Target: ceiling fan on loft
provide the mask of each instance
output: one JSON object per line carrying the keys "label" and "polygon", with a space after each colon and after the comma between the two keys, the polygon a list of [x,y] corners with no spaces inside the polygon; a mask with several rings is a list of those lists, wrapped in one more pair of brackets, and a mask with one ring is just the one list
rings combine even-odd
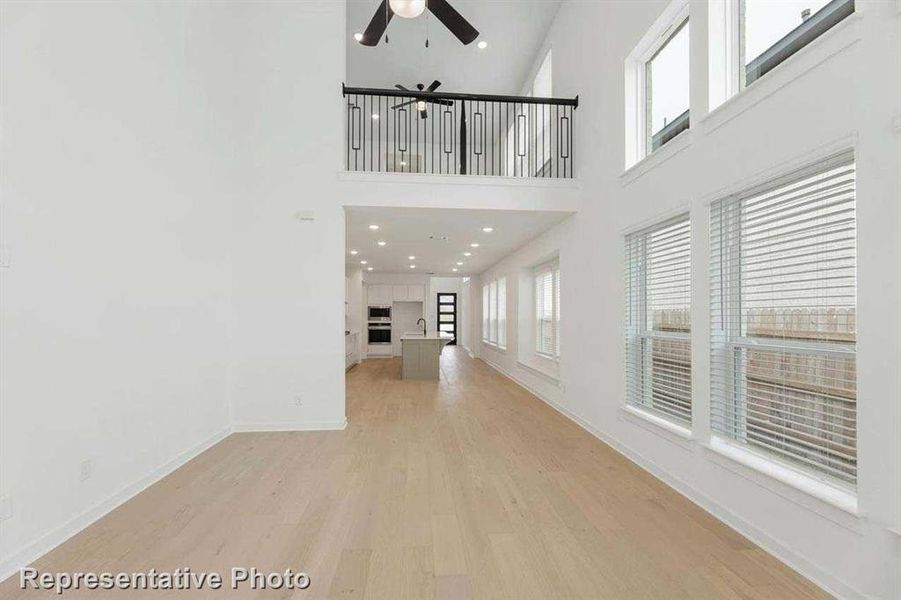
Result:
{"label": "ceiling fan on loft", "polygon": [[[437,104],[445,106],[453,106],[453,101],[443,99],[424,97],[414,97],[413,99],[395,105],[390,108],[396,109],[416,103],[421,118],[426,119],[428,115],[426,103]],[[435,79],[427,88],[421,82],[416,85],[417,90],[421,92],[425,91],[429,93],[434,92],[442,83]],[[416,93],[397,83],[395,87],[401,91],[410,92],[412,96]]]}
{"label": "ceiling fan on loft", "polygon": [[457,11],[445,0],[383,0],[362,36],[358,39],[359,43],[368,46],[377,46],[394,14],[404,18],[415,18],[421,15],[426,8],[465,45],[471,43],[479,36],[479,32]]}

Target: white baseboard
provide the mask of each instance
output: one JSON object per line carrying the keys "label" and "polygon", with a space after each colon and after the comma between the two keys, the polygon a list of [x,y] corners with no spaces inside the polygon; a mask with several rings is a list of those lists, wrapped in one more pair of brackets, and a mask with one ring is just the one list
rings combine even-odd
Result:
{"label": "white baseboard", "polygon": [[337,421],[318,421],[259,423],[254,422],[236,423],[232,429],[235,432],[288,432],[295,431],[300,432],[323,431],[335,431],[344,430],[347,425],[347,419]]}
{"label": "white baseboard", "polygon": [[655,463],[644,458],[616,439],[600,431],[585,420],[565,407],[553,401],[524,383],[518,378],[495,363],[482,359],[487,364],[528,391],[595,437],[603,443],[653,475],[731,528],[768,552],[806,578],[837,598],[851,600],[866,600],[867,596],[838,579],[827,570],[811,562],[770,535],[696,489],[686,481],[671,475]]}
{"label": "white baseboard", "polygon": [[178,454],[170,460],[122,489],[108,498],[97,503],[62,525],[43,535],[20,550],[0,562],[0,581],[3,581],[81,531],[180,467],[226,438],[232,431],[231,426],[223,429],[196,445]]}

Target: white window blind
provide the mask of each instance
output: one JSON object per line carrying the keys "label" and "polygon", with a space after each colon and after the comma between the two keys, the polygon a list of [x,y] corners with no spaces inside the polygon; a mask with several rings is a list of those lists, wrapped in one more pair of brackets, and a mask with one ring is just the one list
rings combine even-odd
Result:
{"label": "white window blind", "polygon": [[506,348],[507,327],[506,320],[506,278],[500,278],[483,285],[482,338],[485,343],[497,346],[502,349]]}
{"label": "white window blind", "polygon": [[500,278],[497,283],[497,333],[497,344],[500,348],[505,349],[507,344],[507,332],[506,309],[506,278]]}
{"label": "white window blind", "polygon": [[482,310],[482,340],[488,343],[490,336],[490,329],[489,306],[490,302],[489,293],[489,286],[486,284],[482,286],[483,305]]}
{"label": "white window blind", "polygon": [[560,274],[559,266],[555,263],[536,268],[535,281],[536,352],[540,355],[555,359],[559,358],[559,296]]}
{"label": "white window blind", "polygon": [[690,221],[688,215],[682,215],[626,237],[626,353],[627,403],[655,413],[659,416],[684,424],[691,423],[691,394],[690,293],[691,289],[690,248]]}
{"label": "white window blind", "polygon": [[766,186],[716,202],[711,206],[711,412],[713,434],[728,438],[833,481],[856,485],[856,255],[855,166],[850,152],[825,161]]}
{"label": "white window blind", "polygon": [[489,287],[489,342],[495,344],[497,343],[497,325],[498,321],[497,306],[497,281],[495,280],[490,282]]}

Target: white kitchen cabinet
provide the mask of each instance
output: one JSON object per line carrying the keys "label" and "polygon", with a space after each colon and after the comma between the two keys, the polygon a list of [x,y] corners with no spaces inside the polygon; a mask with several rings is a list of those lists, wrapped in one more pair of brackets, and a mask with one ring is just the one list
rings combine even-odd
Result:
{"label": "white kitchen cabinet", "polygon": [[345,368],[347,369],[360,362],[359,351],[359,333],[355,332],[345,334]]}
{"label": "white kitchen cabinet", "polygon": [[408,287],[411,286],[403,285],[393,285],[393,301],[408,301]]}
{"label": "white kitchen cabinet", "polygon": [[393,301],[398,302],[420,302],[424,301],[424,290],[422,285],[393,285]]}
{"label": "white kitchen cabinet", "polygon": [[407,287],[407,297],[408,301],[415,301],[420,302],[424,301],[424,287],[421,285],[411,285]]}
{"label": "white kitchen cabinet", "polygon": [[379,306],[390,305],[393,300],[393,290],[391,285],[369,285],[367,291],[367,302],[369,306]]}

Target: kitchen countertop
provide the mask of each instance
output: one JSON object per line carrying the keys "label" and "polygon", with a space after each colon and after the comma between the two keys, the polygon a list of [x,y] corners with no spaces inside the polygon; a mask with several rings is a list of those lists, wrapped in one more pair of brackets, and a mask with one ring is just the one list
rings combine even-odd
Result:
{"label": "kitchen countertop", "polygon": [[411,332],[407,332],[400,337],[401,341],[412,341],[421,340],[423,341],[450,340],[454,338],[451,334],[444,332],[430,332],[424,336],[420,333]]}

